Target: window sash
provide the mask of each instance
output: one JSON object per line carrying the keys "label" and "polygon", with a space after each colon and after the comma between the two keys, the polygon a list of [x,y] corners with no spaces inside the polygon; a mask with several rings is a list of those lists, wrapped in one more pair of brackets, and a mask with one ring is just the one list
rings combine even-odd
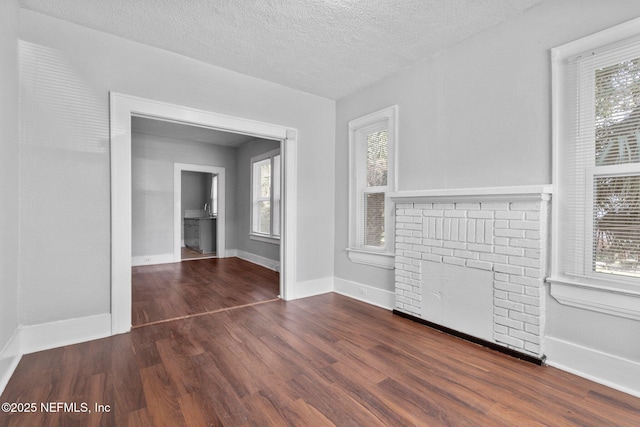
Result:
{"label": "window sash", "polygon": [[[252,206],[251,215],[252,221],[251,234],[254,234],[267,237],[279,238],[280,234],[280,215],[281,191],[280,187],[281,183],[281,157],[278,149],[274,151],[252,158]],[[263,192],[265,177],[262,173],[264,165],[269,167],[268,192]]]}
{"label": "window sash", "polygon": [[271,190],[272,198],[272,235],[278,237],[280,236],[280,228],[281,194],[281,157],[279,153],[272,158],[272,192]]}
{"label": "window sash", "polygon": [[[626,164],[613,167],[599,167],[589,168],[586,172],[586,183],[587,209],[585,213],[586,231],[591,247],[585,251],[585,269],[587,274],[600,277],[612,276],[617,277],[640,277],[640,252],[638,248],[640,241],[640,211],[637,205],[640,200],[640,164]],[[635,216],[624,219],[620,211],[630,213],[629,209],[614,209],[610,208],[605,216],[597,209],[597,204],[607,202],[607,198],[597,197],[597,190],[596,181],[605,179],[624,180],[630,178],[636,180],[626,189],[631,193],[631,201],[635,203]],[[606,263],[598,260],[597,255],[603,258],[608,258],[610,262]],[[603,224],[606,215],[610,215],[610,219]],[[596,224],[600,218],[601,226],[597,228]],[[620,258],[623,252],[626,254],[624,259]],[[620,239],[624,243],[619,243]]]}
{"label": "window sash", "polygon": [[[362,247],[379,249],[385,247],[386,237],[385,231],[386,203],[386,193],[367,190],[363,192],[363,214],[362,241],[360,242]],[[369,202],[371,199],[371,205]]]}
{"label": "window sash", "polygon": [[[368,135],[384,132],[389,133],[389,125],[388,120],[384,120],[359,129],[357,133],[357,144],[356,157],[358,164],[357,191],[359,194],[357,208],[358,223],[357,238],[356,242],[357,246],[368,250],[377,251],[386,249],[385,221],[387,209],[383,200],[382,205],[382,216],[377,218],[368,216],[370,212],[368,208],[367,201],[368,195],[381,194],[383,198],[386,198],[386,193],[390,191],[389,186],[389,168],[387,163],[386,179],[387,185],[371,186],[369,181],[369,159],[368,152],[369,144]],[[371,234],[376,233],[373,228],[377,228],[372,223],[377,221],[382,222],[382,235],[379,244],[373,244],[374,239]]]}
{"label": "window sash", "polygon": [[212,206],[211,210],[213,215],[217,216],[218,214],[218,183],[219,181],[217,173],[216,175],[213,175],[212,180],[211,192]]}

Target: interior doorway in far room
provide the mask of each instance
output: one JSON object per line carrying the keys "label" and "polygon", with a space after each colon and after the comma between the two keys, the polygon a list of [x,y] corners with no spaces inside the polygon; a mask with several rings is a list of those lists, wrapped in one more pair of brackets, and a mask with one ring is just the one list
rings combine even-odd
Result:
{"label": "interior doorway in far room", "polygon": [[181,250],[180,257],[182,261],[188,260],[212,258],[216,257],[217,241],[218,189],[218,175],[204,172],[181,170],[181,195],[180,214]]}

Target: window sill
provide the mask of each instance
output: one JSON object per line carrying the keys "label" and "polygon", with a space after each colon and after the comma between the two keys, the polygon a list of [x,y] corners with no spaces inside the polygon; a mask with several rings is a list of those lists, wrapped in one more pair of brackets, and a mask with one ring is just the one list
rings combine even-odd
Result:
{"label": "window sill", "polygon": [[598,281],[583,282],[566,278],[549,278],[545,280],[550,284],[550,294],[560,303],[566,305],[635,320],[640,320],[640,286],[624,283],[617,284]]}
{"label": "window sill", "polygon": [[388,269],[395,269],[395,254],[383,252],[375,252],[352,248],[347,248],[349,258],[352,262],[377,267]]}
{"label": "window sill", "polygon": [[279,237],[275,237],[257,234],[251,233],[250,232],[249,237],[252,240],[268,243],[273,244],[278,244],[280,243],[280,239]]}

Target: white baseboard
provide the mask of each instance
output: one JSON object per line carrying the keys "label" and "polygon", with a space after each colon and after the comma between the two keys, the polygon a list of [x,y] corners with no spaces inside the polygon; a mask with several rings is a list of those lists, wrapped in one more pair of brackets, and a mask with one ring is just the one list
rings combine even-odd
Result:
{"label": "white baseboard", "polygon": [[335,277],[334,280],[334,292],[386,309],[391,310],[395,309],[395,293],[355,282]]}
{"label": "white baseboard", "polygon": [[2,394],[21,358],[22,354],[20,348],[20,330],[16,329],[11,337],[0,352],[0,394]]}
{"label": "white baseboard", "polygon": [[102,314],[97,315],[22,327],[20,331],[20,346],[22,354],[27,354],[35,352],[102,338],[107,337],[111,335],[111,314]]}
{"label": "white baseboard", "polygon": [[281,262],[264,257],[251,253],[236,249],[230,249],[226,251],[225,256],[229,257],[234,256],[239,258],[253,263],[264,267],[274,271],[280,271],[280,263]]}
{"label": "white baseboard", "polygon": [[133,256],[131,260],[132,266],[154,265],[161,264],[165,264],[172,263],[176,262],[173,253],[166,254],[147,255],[141,256]]}
{"label": "white baseboard", "polygon": [[16,330],[0,353],[0,394],[2,393],[19,362],[22,355],[106,337],[111,335],[111,314],[102,314],[86,317],[20,327]]}
{"label": "white baseboard", "polygon": [[545,342],[546,364],[555,367],[640,398],[640,363],[615,356],[552,337],[546,337]]}
{"label": "white baseboard", "polygon": [[334,277],[325,277],[327,278],[317,279],[295,283],[294,288],[292,293],[294,299],[304,298],[317,295],[328,293],[334,290]]}

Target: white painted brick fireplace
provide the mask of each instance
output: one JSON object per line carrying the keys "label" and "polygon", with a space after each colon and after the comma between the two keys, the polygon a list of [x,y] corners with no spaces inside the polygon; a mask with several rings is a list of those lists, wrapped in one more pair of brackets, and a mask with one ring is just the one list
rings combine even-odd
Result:
{"label": "white painted brick fireplace", "polygon": [[544,279],[546,275],[549,254],[548,235],[549,207],[551,192],[550,186],[527,186],[523,187],[510,187],[404,192],[393,193],[389,196],[395,205],[395,286],[397,311],[540,359],[544,358],[543,348],[545,301]]}

